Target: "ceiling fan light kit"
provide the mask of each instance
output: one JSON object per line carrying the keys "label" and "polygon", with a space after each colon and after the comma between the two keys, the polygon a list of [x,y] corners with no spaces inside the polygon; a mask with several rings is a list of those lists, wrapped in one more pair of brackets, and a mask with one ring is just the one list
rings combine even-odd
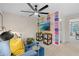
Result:
{"label": "ceiling fan light kit", "polygon": [[35,11],[34,15],[38,15],[37,11],[36,13]]}

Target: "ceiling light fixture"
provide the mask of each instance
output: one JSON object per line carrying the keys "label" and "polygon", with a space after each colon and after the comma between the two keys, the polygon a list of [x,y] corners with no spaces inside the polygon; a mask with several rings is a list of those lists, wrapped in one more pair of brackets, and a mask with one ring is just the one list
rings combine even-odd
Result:
{"label": "ceiling light fixture", "polygon": [[35,11],[34,15],[38,15],[37,11],[36,13]]}

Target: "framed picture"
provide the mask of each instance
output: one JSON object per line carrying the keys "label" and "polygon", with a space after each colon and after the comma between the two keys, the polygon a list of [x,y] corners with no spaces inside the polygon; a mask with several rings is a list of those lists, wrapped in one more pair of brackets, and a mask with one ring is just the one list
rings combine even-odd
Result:
{"label": "framed picture", "polygon": [[50,31],[50,17],[48,16],[47,18],[43,18],[41,19],[40,17],[39,23],[39,27],[40,31]]}
{"label": "framed picture", "polygon": [[47,45],[53,44],[52,43],[52,34],[50,33],[44,33],[43,36],[43,43]]}
{"label": "framed picture", "polygon": [[41,32],[37,32],[36,35],[36,40],[38,41],[42,41],[43,39],[43,33]]}

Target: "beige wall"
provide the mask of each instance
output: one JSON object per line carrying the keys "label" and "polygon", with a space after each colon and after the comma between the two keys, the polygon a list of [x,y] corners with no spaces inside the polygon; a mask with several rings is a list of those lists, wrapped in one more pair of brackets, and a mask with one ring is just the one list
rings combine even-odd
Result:
{"label": "beige wall", "polygon": [[13,14],[9,13],[5,13],[3,14],[4,18],[4,25],[6,28],[6,30],[11,30],[15,32],[18,32],[22,34],[24,38],[31,37],[35,37],[36,25],[36,19],[32,18],[33,17],[28,17],[20,16]]}
{"label": "beige wall", "polygon": [[[20,16],[15,14],[9,13],[3,13],[4,19],[3,17],[4,23],[5,28],[6,26],[6,30],[11,30],[15,32],[15,31],[20,33],[23,34],[23,37],[26,38],[30,36],[31,37],[35,37],[36,30],[37,28],[36,24],[37,22],[36,18],[32,17],[24,16]],[[63,18],[61,24],[63,25],[61,26],[60,31],[61,32],[60,35],[61,33],[60,38],[61,40],[65,41],[65,25],[64,21],[65,23],[66,21],[65,22]],[[54,36],[54,30],[53,27],[54,29],[54,25],[53,21],[54,23],[53,18],[52,16],[54,15],[51,15],[52,19],[51,17],[51,33],[53,33],[53,35]],[[62,29],[63,27],[64,29]],[[53,39],[55,38],[53,37]],[[68,25],[68,24],[67,23],[67,25]]]}

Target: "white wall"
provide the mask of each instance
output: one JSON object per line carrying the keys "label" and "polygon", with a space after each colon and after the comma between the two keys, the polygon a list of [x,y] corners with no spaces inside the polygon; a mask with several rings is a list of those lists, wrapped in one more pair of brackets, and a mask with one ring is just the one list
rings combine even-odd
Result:
{"label": "white wall", "polygon": [[34,17],[29,17],[19,16],[14,14],[8,13],[4,13],[3,17],[4,15],[3,21],[4,19],[4,25],[6,28],[6,30],[11,30],[15,32],[19,32],[19,33],[23,34],[24,39],[25,38],[30,37],[35,37],[36,25],[36,19],[32,18]]}

